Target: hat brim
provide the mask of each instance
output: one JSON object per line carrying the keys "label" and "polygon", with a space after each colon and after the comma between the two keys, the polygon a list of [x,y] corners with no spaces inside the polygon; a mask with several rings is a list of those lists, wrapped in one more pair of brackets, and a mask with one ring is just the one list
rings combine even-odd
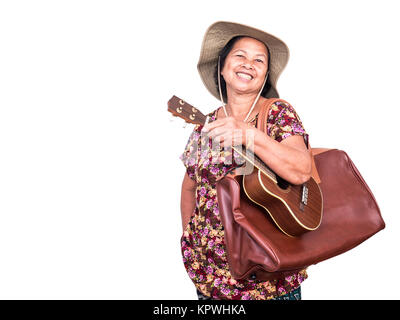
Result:
{"label": "hat brim", "polygon": [[200,76],[204,84],[211,94],[219,100],[219,91],[214,79],[214,74],[218,61],[218,56],[223,47],[234,37],[239,36],[246,36],[254,38],[262,42],[268,47],[270,54],[270,66],[268,82],[272,86],[265,96],[268,98],[280,98],[276,88],[277,80],[288,63],[289,57],[289,50],[286,44],[280,39],[270,34],[258,29],[248,26],[236,23],[223,21],[219,21],[211,25],[207,30],[203,39],[200,56],[197,66]]}

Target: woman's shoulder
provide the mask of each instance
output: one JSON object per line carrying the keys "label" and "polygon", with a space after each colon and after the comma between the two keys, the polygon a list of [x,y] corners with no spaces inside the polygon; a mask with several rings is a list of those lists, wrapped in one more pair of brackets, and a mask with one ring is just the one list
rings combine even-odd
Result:
{"label": "woman's shoulder", "polygon": [[288,102],[288,101],[281,98],[275,98],[270,108],[271,112],[274,114],[284,111],[295,111],[295,110],[292,104]]}
{"label": "woman's shoulder", "polygon": [[307,135],[301,120],[299,116],[294,108],[291,103],[286,100],[282,99],[276,99],[271,105],[270,109],[268,113],[267,121],[268,135],[279,141],[280,141],[291,135],[296,135],[296,134],[305,136]]}
{"label": "woman's shoulder", "polygon": [[291,118],[300,121],[300,118],[298,114],[292,104],[288,102],[288,101],[281,98],[276,98],[270,106],[270,108],[268,114],[268,119],[267,117],[268,122],[274,122],[280,118],[284,117],[283,118],[289,119]]}

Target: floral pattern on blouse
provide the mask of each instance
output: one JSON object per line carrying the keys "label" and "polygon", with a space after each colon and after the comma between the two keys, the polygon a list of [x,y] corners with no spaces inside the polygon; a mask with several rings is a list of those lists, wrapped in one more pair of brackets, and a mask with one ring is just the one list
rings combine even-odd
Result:
{"label": "floral pattern on blouse", "polygon": [[[253,300],[264,300],[283,295],[298,287],[307,277],[307,271],[303,270],[281,279],[267,281],[255,280],[235,280],[230,273],[224,239],[224,229],[219,214],[216,186],[216,181],[222,178],[230,171],[238,167],[244,161],[230,148],[225,149],[213,148],[211,139],[205,138],[201,133],[202,126],[197,125],[191,135],[181,158],[187,170],[189,177],[196,181],[196,206],[193,214],[181,237],[181,247],[183,262],[189,277],[201,293],[214,299]],[[291,105],[287,102],[277,101],[270,108],[267,119],[267,125],[268,135],[279,142],[292,135],[302,135],[308,147],[308,136],[304,129],[299,117]],[[217,109],[210,114],[210,121],[215,121],[217,113]],[[252,124],[256,126],[257,116]]]}

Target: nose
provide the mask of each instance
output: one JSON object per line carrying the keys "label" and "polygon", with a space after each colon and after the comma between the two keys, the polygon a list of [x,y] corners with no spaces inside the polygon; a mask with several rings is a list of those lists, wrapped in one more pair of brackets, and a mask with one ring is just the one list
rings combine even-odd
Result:
{"label": "nose", "polygon": [[253,69],[253,64],[251,63],[252,62],[246,59],[244,62],[243,60],[242,67],[245,67],[247,69]]}

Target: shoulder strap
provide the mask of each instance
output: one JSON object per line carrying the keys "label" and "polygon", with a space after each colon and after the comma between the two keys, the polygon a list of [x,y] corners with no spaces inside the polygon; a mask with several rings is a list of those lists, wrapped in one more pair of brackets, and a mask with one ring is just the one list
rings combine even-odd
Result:
{"label": "shoulder strap", "polygon": [[[270,98],[268,99],[267,99],[264,105],[261,109],[258,116],[257,125],[257,129],[258,129],[267,134],[267,120],[269,111],[272,104],[279,100],[282,101],[287,102],[282,99],[278,98]],[[315,181],[320,185],[321,181],[315,164],[314,156],[313,152],[311,152],[312,156],[312,171],[311,175]],[[308,147],[310,150],[311,148],[310,143]]]}
{"label": "shoulder strap", "polygon": [[270,99],[266,99],[266,101],[264,105],[262,106],[258,116],[257,123],[257,129],[261,130],[262,132],[267,133],[267,119],[269,111],[271,106],[275,101],[280,100],[279,98],[268,98]]}

